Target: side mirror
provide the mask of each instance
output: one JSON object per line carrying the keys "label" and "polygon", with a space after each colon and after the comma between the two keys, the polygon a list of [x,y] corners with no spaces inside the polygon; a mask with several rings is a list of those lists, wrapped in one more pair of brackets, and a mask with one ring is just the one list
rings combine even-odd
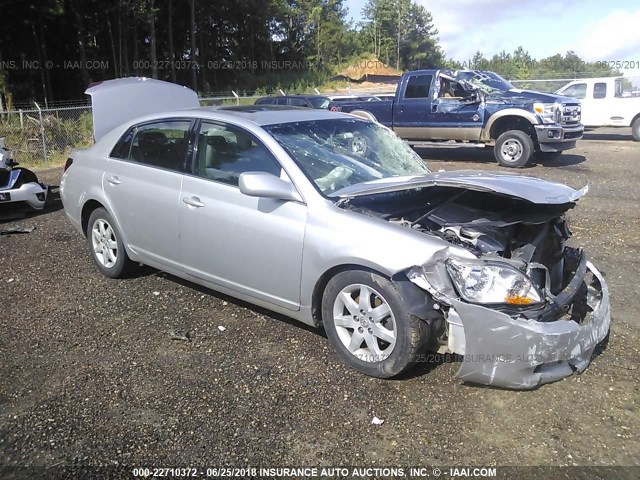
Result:
{"label": "side mirror", "polygon": [[272,174],[264,172],[244,172],[239,177],[239,188],[242,193],[249,196],[288,201],[303,201],[293,184],[278,177]]}

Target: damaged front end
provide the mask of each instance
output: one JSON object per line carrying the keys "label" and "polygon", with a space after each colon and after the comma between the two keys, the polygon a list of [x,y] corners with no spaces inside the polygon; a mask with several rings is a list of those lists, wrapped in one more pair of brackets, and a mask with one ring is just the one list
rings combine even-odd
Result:
{"label": "damaged front end", "polygon": [[584,251],[565,244],[571,234],[564,215],[587,190],[578,192],[561,185],[554,197],[554,183],[535,184],[516,176],[513,180],[536,188],[538,193],[523,187],[520,197],[515,194],[509,178],[503,177],[504,189],[494,177],[491,188],[481,188],[482,179],[476,173],[472,181],[440,179],[425,187],[349,199],[342,207],[380,218],[442,239],[473,254],[473,258],[459,258],[452,247],[444,247],[423,264],[414,266],[405,272],[408,279],[430,295],[444,320],[433,334],[438,340],[437,351],[455,353],[465,356],[457,376],[463,381],[517,389],[528,389],[569,376],[575,371],[582,372],[589,365],[595,346],[607,336],[610,324],[609,292],[603,276],[588,260]]}

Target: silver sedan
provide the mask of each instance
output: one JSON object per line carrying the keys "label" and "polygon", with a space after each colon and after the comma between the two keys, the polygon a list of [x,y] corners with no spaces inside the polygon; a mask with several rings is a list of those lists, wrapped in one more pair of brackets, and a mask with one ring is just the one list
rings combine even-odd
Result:
{"label": "silver sedan", "polygon": [[[606,282],[581,249],[570,247],[564,215],[586,191],[533,178],[507,174],[474,172],[430,172],[418,155],[386,127],[350,115],[307,109],[243,107],[216,110],[195,108],[192,92],[176,91],[172,98],[184,98],[183,108],[166,109],[131,91],[183,88],[130,80],[92,87],[97,143],[89,149],[74,151],[66,164],[60,194],[69,220],[86,238],[98,270],[110,278],[124,277],[140,262],[201,285],[325,329],[329,341],[346,363],[366,374],[383,378],[396,376],[424,358],[428,350],[464,355],[458,375],[463,381],[522,389],[533,388],[586,369],[597,344],[609,334],[609,296]],[[139,108],[122,109],[122,103],[140,99]],[[149,114],[135,119],[125,117],[131,109]]]}

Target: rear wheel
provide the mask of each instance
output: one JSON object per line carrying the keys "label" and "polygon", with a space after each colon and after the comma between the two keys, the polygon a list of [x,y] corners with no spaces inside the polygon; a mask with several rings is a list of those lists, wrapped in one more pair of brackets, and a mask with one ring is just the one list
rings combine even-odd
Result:
{"label": "rear wheel", "polygon": [[634,120],[634,121],[632,125],[632,134],[635,141],[640,141],[640,117],[639,117]]}
{"label": "rear wheel", "polygon": [[496,159],[502,166],[509,167],[523,167],[529,163],[533,155],[534,149],[533,141],[529,135],[520,130],[510,130],[501,134],[496,141],[494,149],[494,155]]}
{"label": "rear wheel", "polygon": [[428,326],[421,320],[409,313],[391,282],[387,279],[374,273],[358,270],[351,270],[340,273],[330,280],[323,295],[322,308],[323,323],[329,340],[343,361],[352,367],[368,375],[381,378],[387,378],[397,375],[412,366],[421,352],[425,349],[428,341]]}
{"label": "rear wheel", "polygon": [[120,233],[117,229],[111,215],[103,208],[98,208],[92,212],[89,219],[87,233],[87,238],[93,259],[100,272],[110,278],[121,278],[127,275],[132,269],[134,265],[126,253]]}

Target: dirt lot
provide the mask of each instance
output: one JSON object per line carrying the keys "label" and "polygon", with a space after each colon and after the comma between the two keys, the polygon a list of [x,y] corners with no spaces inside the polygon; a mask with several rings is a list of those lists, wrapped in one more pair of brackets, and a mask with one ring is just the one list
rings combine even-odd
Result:
{"label": "dirt lot", "polygon": [[[0,284],[2,291],[0,326],[0,465],[107,464],[160,466],[173,465],[379,465],[640,465],[640,343],[639,292],[640,250],[640,144],[606,131],[596,131],[586,136],[577,149],[555,162],[524,169],[520,173],[561,181],[578,188],[589,182],[591,191],[570,214],[575,244],[584,244],[592,260],[606,272],[612,295],[613,325],[609,345],[583,374],[526,393],[464,385],[454,378],[460,360],[424,364],[404,378],[386,381],[368,378],[345,367],[333,353],[322,333],[144,267],[135,278],[117,281],[105,279],[93,267],[85,241],[66,220],[62,209],[0,225],[1,230],[17,224],[37,227],[31,234],[0,236]],[[499,169],[488,149],[440,149],[421,150],[432,169]],[[191,342],[171,340],[169,332],[177,328],[191,332]],[[57,184],[61,170],[43,172],[42,179]],[[374,415],[385,420],[381,426],[370,425]]]}

